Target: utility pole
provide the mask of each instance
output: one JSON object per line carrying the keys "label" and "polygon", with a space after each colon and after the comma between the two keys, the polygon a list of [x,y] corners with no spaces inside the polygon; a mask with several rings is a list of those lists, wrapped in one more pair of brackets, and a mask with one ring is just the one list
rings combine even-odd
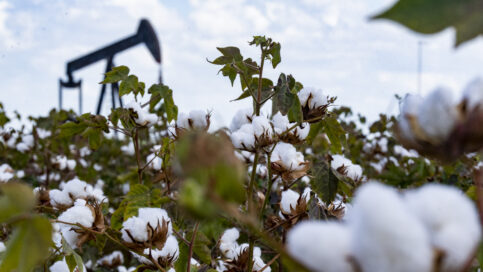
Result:
{"label": "utility pole", "polygon": [[418,43],[418,51],[417,70],[417,91],[419,95],[421,95],[422,83],[422,53],[423,41],[419,40]]}

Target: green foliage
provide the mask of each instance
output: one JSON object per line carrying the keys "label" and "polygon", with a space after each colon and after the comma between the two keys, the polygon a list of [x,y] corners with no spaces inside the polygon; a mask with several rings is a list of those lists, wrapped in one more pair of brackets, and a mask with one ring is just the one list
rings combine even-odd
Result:
{"label": "green foliage", "polygon": [[332,116],[330,116],[325,118],[322,122],[323,131],[324,131],[329,139],[331,144],[330,148],[331,148],[332,153],[341,153],[343,145],[345,144],[345,138],[346,138],[344,129],[341,126],[336,118]]}
{"label": "green foliage", "polygon": [[167,116],[167,121],[169,122],[177,119],[178,112],[178,108],[175,104],[173,98],[173,92],[168,86],[159,84],[154,84],[149,88],[148,93],[151,94],[150,107],[150,111],[153,111],[162,98],[163,100],[163,109]]}
{"label": "green foliage", "polygon": [[100,146],[103,136],[103,132],[109,133],[109,129],[107,120],[104,116],[100,115],[94,115],[87,113],[78,117],[75,122],[68,122],[60,126],[61,130],[59,136],[64,138],[71,137],[75,135],[80,135],[88,139],[89,145],[92,149],[96,149]]}
{"label": "green foliage", "polygon": [[319,157],[315,162],[312,168],[312,174],[314,178],[311,181],[311,185],[314,190],[321,198],[325,203],[329,203],[334,200],[338,190],[339,181],[336,175],[335,176],[327,161],[323,158]]}
{"label": "green foliage", "polygon": [[399,23],[417,32],[425,34],[433,34],[441,31],[449,27],[453,27],[456,31],[456,46],[472,39],[483,33],[483,18],[481,15],[483,11],[483,7],[480,0],[463,0],[459,1],[449,0],[399,0],[389,9],[373,17],[373,19],[388,19]]}
{"label": "green foliage", "polygon": [[0,185],[0,189],[2,193],[0,197],[0,222],[8,222],[15,228],[7,241],[7,248],[1,259],[0,266],[0,271],[32,271],[35,266],[50,255],[49,250],[52,243],[52,227],[47,218],[33,213],[33,209],[36,201],[31,188],[29,186],[19,183],[8,183]]}

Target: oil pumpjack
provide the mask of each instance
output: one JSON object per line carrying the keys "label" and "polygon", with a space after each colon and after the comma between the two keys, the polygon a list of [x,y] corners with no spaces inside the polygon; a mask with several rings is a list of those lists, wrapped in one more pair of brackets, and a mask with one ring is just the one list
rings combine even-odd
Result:
{"label": "oil pumpjack", "polygon": [[[68,62],[66,68],[67,81],[59,80],[59,109],[62,109],[62,100],[63,88],[78,88],[79,94],[79,114],[82,114],[82,80],[74,81],[73,72],[74,72],[96,62],[105,59],[107,62],[105,72],[109,71],[115,66],[113,60],[115,55],[120,52],[135,46],[139,44],[144,43],[157,63],[161,64],[161,51],[159,41],[154,30],[148,20],[142,19],[137,30],[137,33],[124,39],[118,41],[86,55],[80,57]],[[116,98],[118,101],[121,108],[123,105],[122,100],[118,93],[119,86],[116,82],[112,84],[110,84],[112,105],[114,109],[116,106]],[[95,113],[100,114],[102,104],[105,94],[107,84],[102,84],[96,112]],[[160,70],[159,83],[162,83],[161,72]]]}

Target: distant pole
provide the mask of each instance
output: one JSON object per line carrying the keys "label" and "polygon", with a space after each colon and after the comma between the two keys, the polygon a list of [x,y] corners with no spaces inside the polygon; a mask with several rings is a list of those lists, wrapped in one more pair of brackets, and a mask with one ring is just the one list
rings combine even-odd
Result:
{"label": "distant pole", "polygon": [[422,51],[423,41],[419,40],[421,41],[418,41],[418,52],[417,71],[418,74],[417,77],[417,91],[419,95],[421,95],[422,83]]}

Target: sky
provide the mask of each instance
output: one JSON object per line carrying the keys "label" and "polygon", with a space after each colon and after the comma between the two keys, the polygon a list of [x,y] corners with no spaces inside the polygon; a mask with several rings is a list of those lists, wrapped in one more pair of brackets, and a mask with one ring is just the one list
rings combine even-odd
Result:
{"label": "sky", "polygon": [[[398,105],[393,94],[418,93],[417,62],[418,43],[422,41],[422,95],[440,86],[450,87],[457,96],[467,83],[483,73],[483,41],[479,38],[454,49],[454,32],[451,28],[435,35],[424,36],[416,34],[394,23],[386,21],[370,21],[369,17],[391,6],[396,0],[287,0],[283,1],[263,0],[175,0],[104,0],[31,0],[0,0],[0,101],[9,112],[16,110],[24,115],[43,115],[58,104],[58,78],[65,79],[65,62],[135,33],[140,19],[147,18],[153,26],[161,43],[163,61],[160,68],[143,44],[116,55],[114,61],[116,65],[126,65],[148,85],[155,82],[161,69],[166,84],[173,88],[175,101],[181,113],[196,109],[212,110],[214,125],[228,125],[238,109],[250,106],[249,100],[229,102],[241,93],[239,86],[233,86],[217,72],[220,67],[208,63],[206,59],[213,59],[218,56],[217,46],[238,46],[245,57],[259,58],[257,50],[247,45],[252,35],[267,35],[282,44],[282,62],[276,69],[267,71],[267,76],[276,81],[280,72],[291,74],[306,86],[321,89],[328,95],[338,97],[336,104],[350,106],[373,121],[381,113],[398,113]],[[84,111],[94,112],[106,63],[102,61],[74,73],[75,79],[83,79]],[[64,107],[77,109],[77,91],[65,91]],[[102,112],[107,114],[110,108],[109,99],[105,99]]]}

